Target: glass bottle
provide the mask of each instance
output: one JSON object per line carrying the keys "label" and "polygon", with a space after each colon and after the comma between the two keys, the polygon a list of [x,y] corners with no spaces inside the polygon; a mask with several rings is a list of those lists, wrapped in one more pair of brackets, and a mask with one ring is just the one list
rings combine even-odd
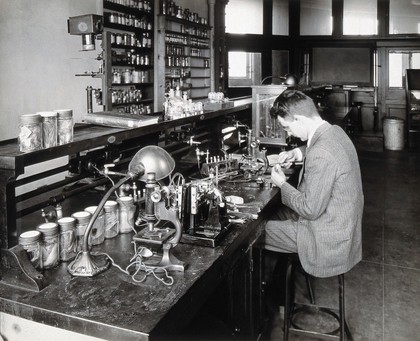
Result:
{"label": "glass bottle", "polygon": [[71,109],[60,109],[54,111],[57,112],[57,129],[58,141],[58,145],[62,145],[73,141],[73,113]]}
{"label": "glass bottle", "polygon": [[53,147],[57,145],[57,113],[55,112],[41,112],[39,113],[42,118],[42,132],[43,148],[48,148]]}
{"label": "glass bottle", "polygon": [[48,223],[44,223],[38,226],[36,229],[42,233],[42,240],[41,249],[43,269],[49,269],[53,268],[58,265],[60,256],[59,249],[59,227],[57,223],[50,222]]}
{"label": "glass bottle", "polygon": [[74,259],[76,255],[77,246],[76,219],[72,217],[63,217],[57,221],[60,228],[60,261],[69,261]]}
{"label": "glass bottle", "polygon": [[128,233],[134,231],[134,221],[135,207],[133,198],[129,196],[125,196],[117,199],[119,204],[119,232],[122,233]]}
{"label": "glass bottle", "polygon": [[42,237],[41,232],[33,230],[22,233],[19,237],[19,243],[25,250],[32,265],[37,269],[42,269],[41,245],[41,239]]}
{"label": "glass bottle", "polygon": [[84,234],[89,223],[92,215],[89,212],[85,211],[80,211],[72,214],[72,217],[76,219],[76,224],[77,244],[77,251],[81,251],[83,243],[84,243]]}
{"label": "glass bottle", "polygon": [[[104,242],[105,236],[105,220],[104,211],[102,208],[101,210],[93,224],[89,237],[89,245],[98,245]],[[97,208],[97,206],[89,206],[91,207],[86,207],[85,210],[93,215]]]}
{"label": "glass bottle", "polygon": [[118,204],[116,201],[110,200],[105,203],[104,207],[105,215],[105,238],[108,239],[112,238],[118,235],[119,231],[119,225],[118,208]]}
{"label": "glass bottle", "polygon": [[38,114],[30,114],[28,115],[21,115],[19,125],[20,130],[19,135],[19,150],[22,152],[28,152],[37,150],[42,149],[42,125],[41,116]]}

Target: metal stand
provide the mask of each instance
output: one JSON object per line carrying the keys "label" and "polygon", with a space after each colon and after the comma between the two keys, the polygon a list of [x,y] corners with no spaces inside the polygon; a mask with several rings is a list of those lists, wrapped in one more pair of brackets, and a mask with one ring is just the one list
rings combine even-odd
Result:
{"label": "metal stand", "polygon": [[104,271],[109,268],[110,262],[106,256],[95,256],[91,255],[89,251],[80,251],[77,255],[75,259],[72,263],[68,265],[68,271],[72,276],[91,277],[96,275]]}

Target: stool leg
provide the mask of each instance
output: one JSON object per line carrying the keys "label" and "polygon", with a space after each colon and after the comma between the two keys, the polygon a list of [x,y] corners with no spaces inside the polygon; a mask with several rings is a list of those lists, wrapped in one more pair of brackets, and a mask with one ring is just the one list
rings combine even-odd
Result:
{"label": "stool leg", "polygon": [[305,276],[307,288],[311,304],[314,305],[315,303],[315,299],[312,287],[310,280],[310,278],[309,274],[305,273]]}
{"label": "stool leg", "polygon": [[288,341],[289,331],[290,321],[290,317],[292,308],[291,305],[292,305],[290,297],[291,293],[292,268],[292,262],[288,259],[286,274],[285,292],[284,319],[284,334],[283,339],[284,341]]}

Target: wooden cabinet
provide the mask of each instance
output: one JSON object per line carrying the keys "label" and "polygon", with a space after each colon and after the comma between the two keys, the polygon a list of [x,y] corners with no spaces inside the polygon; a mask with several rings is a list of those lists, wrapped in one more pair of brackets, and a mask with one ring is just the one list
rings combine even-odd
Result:
{"label": "wooden cabinet", "polygon": [[104,14],[104,27],[103,42],[105,73],[103,88],[103,102],[106,111],[116,111],[134,114],[145,114],[153,112],[154,90],[153,84],[154,78],[153,53],[154,37],[154,1],[130,1],[128,5],[121,5],[115,1],[103,0]]}
{"label": "wooden cabinet", "polygon": [[420,151],[420,69],[406,69],[406,92],[407,104],[406,108],[407,112],[407,137],[408,147],[409,151],[413,151],[417,152]]}

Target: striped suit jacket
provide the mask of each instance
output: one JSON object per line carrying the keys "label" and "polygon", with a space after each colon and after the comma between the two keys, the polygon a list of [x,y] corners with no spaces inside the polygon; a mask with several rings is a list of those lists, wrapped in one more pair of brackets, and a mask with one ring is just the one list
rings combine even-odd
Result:
{"label": "striped suit jacket", "polygon": [[362,256],[361,237],[361,228],[364,200],[359,163],[357,154],[353,144],[344,131],[339,127],[325,122],[315,132],[310,145],[304,152],[305,159],[302,177],[296,189],[287,183],[283,184],[281,189],[282,203],[294,210],[299,216],[298,221],[294,222],[297,233],[297,246],[299,257],[303,267],[308,273],[318,277],[327,277],[347,272],[360,261]]}

